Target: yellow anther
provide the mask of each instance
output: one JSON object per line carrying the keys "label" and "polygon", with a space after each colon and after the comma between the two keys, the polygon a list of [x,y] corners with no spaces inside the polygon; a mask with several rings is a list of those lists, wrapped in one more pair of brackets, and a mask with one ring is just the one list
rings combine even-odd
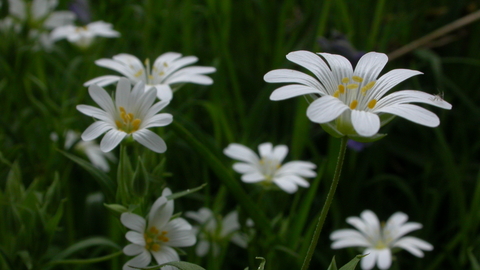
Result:
{"label": "yellow anther", "polygon": [[120,115],[122,119],[124,122],[124,123],[128,122],[127,114],[125,112],[121,112]]}
{"label": "yellow anther", "polygon": [[350,79],[346,77],[342,79],[342,83],[346,84],[347,83],[351,80]]}
{"label": "yellow anther", "polygon": [[150,63],[149,58],[146,58],[144,62],[145,66],[148,67],[150,66]]}
{"label": "yellow anther", "polygon": [[134,115],[132,113],[128,113],[127,116],[128,121],[126,122],[130,122],[134,119]]}
{"label": "yellow anther", "polygon": [[349,89],[354,89],[358,88],[358,84],[348,84],[347,87]]}
{"label": "yellow anther", "polygon": [[368,88],[365,86],[361,88],[361,92],[365,97],[367,90],[368,92]]}
{"label": "yellow anther", "polygon": [[338,85],[338,90],[341,94],[345,93],[345,86],[343,85]]}
{"label": "yellow anther", "polygon": [[337,98],[339,97],[340,93],[340,91],[338,90],[334,92],[333,96]]}
{"label": "yellow anther", "polygon": [[376,83],[376,81],[370,81],[370,82],[365,85],[365,86],[367,89],[368,90],[372,88]]}
{"label": "yellow anther", "polygon": [[164,67],[168,67],[168,63],[166,62],[163,63]]}
{"label": "yellow anther", "polygon": [[138,77],[142,75],[143,74],[143,70],[141,69],[137,71],[134,75],[136,77]]}
{"label": "yellow anther", "polygon": [[122,127],[122,123],[120,121],[116,120],[115,119],[115,123],[118,129],[120,129]]}
{"label": "yellow anther", "polygon": [[154,251],[155,252],[159,251],[160,249],[160,245],[156,244],[152,244],[154,245],[151,245],[150,250]]}
{"label": "yellow anther", "polygon": [[368,104],[367,103],[368,108],[373,109],[375,106],[377,102],[377,100],[375,99],[371,99],[373,100],[370,100]]}
{"label": "yellow anther", "polygon": [[159,232],[159,230],[154,226],[153,226],[149,229],[150,233],[154,234],[158,234]]}
{"label": "yellow anther", "polygon": [[361,83],[362,81],[363,83],[363,78],[362,78],[358,76],[354,76],[352,77],[353,81]]}
{"label": "yellow anther", "polygon": [[132,122],[133,130],[133,131],[137,131],[138,130],[141,123],[141,120],[137,118],[138,119],[136,119]]}
{"label": "yellow anther", "polygon": [[160,77],[161,76],[165,75],[165,73],[166,72],[162,71],[160,72],[159,73]]}
{"label": "yellow anther", "polygon": [[350,109],[352,109],[352,110],[356,108],[358,104],[358,101],[357,100],[353,100],[350,104]]}
{"label": "yellow anther", "polygon": [[125,111],[124,107],[120,106],[119,108],[120,112],[125,113],[126,113],[126,109]]}
{"label": "yellow anther", "polygon": [[149,80],[153,80],[153,76],[150,74],[149,73],[148,78]]}

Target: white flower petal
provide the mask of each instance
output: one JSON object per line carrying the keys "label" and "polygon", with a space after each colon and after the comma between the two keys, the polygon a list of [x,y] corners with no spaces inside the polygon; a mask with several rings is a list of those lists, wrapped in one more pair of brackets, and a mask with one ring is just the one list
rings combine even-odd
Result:
{"label": "white flower petal", "polygon": [[429,251],[433,250],[433,246],[427,242],[415,237],[413,237],[407,236],[400,239],[394,243],[393,247],[397,247],[402,248],[406,250],[412,254],[418,257],[422,257],[425,255],[424,254],[421,249],[428,251]]}
{"label": "white flower petal", "polygon": [[312,122],[321,123],[327,123],[335,119],[342,114],[346,110],[350,108],[345,105],[342,101],[332,96],[324,96],[317,99],[308,106],[307,112],[307,116]]}
{"label": "white flower petal", "polygon": [[145,250],[137,256],[130,260],[125,263],[122,269],[123,270],[139,270],[128,266],[138,267],[142,268],[147,266],[149,265],[151,261],[151,257],[150,253],[146,250]]}
{"label": "white flower petal", "polygon": [[95,102],[106,112],[111,115],[113,115],[116,111],[115,107],[113,103],[112,99],[105,90],[97,85],[91,85],[88,90],[90,95]]}
{"label": "white flower petal", "polygon": [[123,249],[124,254],[128,256],[134,256],[139,254],[145,251],[145,247],[135,244],[130,244],[126,246]]}
{"label": "white flower petal", "polygon": [[167,149],[167,147],[165,141],[159,136],[155,133],[147,129],[143,129],[141,130],[137,130],[139,131],[133,133],[133,138],[138,142],[153,151],[157,153],[164,153]]}
{"label": "white flower petal", "polygon": [[103,152],[109,152],[115,148],[127,135],[126,133],[118,130],[112,129],[106,133],[102,140],[101,139],[100,147]]}
{"label": "white flower petal", "polygon": [[82,140],[86,141],[90,141],[95,139],[101,135],[102,134],[114,128],[112,125],[103,121],[97,121],[92,124],[83,132],[81,136]]}
{"label": "white flower petal", "polygon": [[[156,251],[152,251],[152,253],[158,265],[163,264],[169,262],[175,261],[179,261],[179,257],[176,251],[172,248],[168,246],[164,245],[162,246],[161,246],[159,251],[155,252]],[[162,269],[169,270],[178,270],[176,267],[168,266],[164,267],[162,267]]]}
{"label": "white flower petal", "polygon": [[291,194],[297,191],[298,189],[297,185],[293,182],[283,178],[279,179],[275,179],[273,182],[279,187],[286,192]]}
{"label": "white flower petal", "polygon": [[125,236],[126,239],[134,244],[140,245],[141,246],[145,246],[145,241],[144,237],[143,232],[129,231],[128,231]]}
{"label": "white flower petal", "polygon": [[208,253],[210,246],[209,242],[204,240],[200,240],[202,241],[199,241],[196,247],[195,251],[198,257],[203,257]]}
{"label": "white flower petal", "polygon": [[324,94],[324,93],[317,89],[309,86],[300,85],[296,84],[291,84],[293,85],[288,85],[277,88],[270,96],[270,100],[276,101],[281,100],[287,99],[298,96],[309,94],[317,94],[321,95]]}
{"label": "white flower petal", "polygon": [[222,222],[222,229],[220,235],[224,237],[230,234],[235,231],[239,230],[240,229],[240,225],[238,221],[238,213],[237,211],[233,211],[231,212],[225,216]]}
{"label": "white flower petal", "polygon": [[144,232],[146,227],[146,223],[145,219],[136,214],[127,212],[123,213],[120,218],[122,224],[126,227],[132,230],[142,233]]}
{"label": "white flower petal", "polygon": [[278,145],[274,147],[272,153],[272,158],[273,158],[277,160],[281,163],[284,159],[288,153],[288,147],[285,145]]}
{"label": "white flower petal", "polygon": [[243,161],[248,163],[255,164],[259,162],[259,159],[257,155],[250,149],[243,145],[235,143],[230,143],[228,147],[223,150],[224,154],[229,157],[236,160]]}
{"label": "white flower petal", "polygon": [[390,106],[394,104],[413,103],[423,103],[439,107],[445,109],[451,109],[452,105],[441,98],[421,91],[411,90],[403,90],[391,94],[379,100],[376,105],[374,111],[379,108]]}
{"label": "white flower petal", "polygon": [[378,76],[388,61],[388,56],[382,53],[370,52],[363,55],[358,62],[355,68],[353,75],[361,77],[364,81],[368,82],[376,80]]}
{"label": "white flower petal", "polygon": [[378,250],[377,257],[377,264],[378,268],[383,269],[389,269],[391,265],[392,261],[392,257],[390,249],[387,248],[385,249]]}
{"label": "white flower petal", "polygon": [[111,115],[104,111],[98,108],[92,106],[86,105],[77,105],[76,107],[78,111],[79,111],[88,116],[90,116],[96,118],[100,120],[107,121],[111,121],[113,124],[113,121]]}
{"label": "white flower petal", "polygon": [[350,247],[370,247],[371,245],[366,239],[358,238],[351,238],[347,239],[342,239],[336,240],[331,244],[331,248],[334,249],[338,249]]}
{"label": "white flower petal", "polygon": [[410,104],[396,104],[390,106],[381,108],[376,110],[376,112],[390,113],[391,114],[396,115],[411,121],[415,123],[430,127],[437,127],[440,123],[439,118],[433,113],[423,108],[416,105]]}
{"label": "white flower petal", "polygon": [[[353,229],[341,229],[335,231],[330,234],[330,239],[333,240],[341,240],[343,239],[348,240],[352,238],[364,239],[363,240],[363,244],[364,242],[365,246],[369,246],[370,244],[365,238],[365,236],[358,231]],[[350,245],[353,246],[355,245]]]}
{"label": "white flower petal", "polygon": [[121,77],[119,76],[109,75],[105,75],[107,76],[101,76],[90,80],[84,83],[83,85],[86,86],[94,85],[95,84],[101,87],[109,85],[118,81]]}
{"label": "white flower petal", "polygon": [[174,200],[168,200],[167,202],[166,196],[170,195],[171,193],[170,189],[167,188],[166,187],[162,193],[162,196],[157,199],[152,206],[148,216],[148,227],[154,226],[159,230],[165,226],[168,222],[173,214],[174,204]]}
{"label": "white flower petal", "polygon": [[258,150],[260,154],[260,157],[264,158],[267,157],[272,157],[272,144],[267,142],[268,143],[263,143],[258,146]]}
{"label": "white flower petal", "polygon": [[265,180],[265,176],[262,174],[258,172],[253,172],[255,173],[251,173],[242,175],[242,181],[246,183],[252,183],[259,182]]}
{"label": "white flower petal", "polygon": [[352,124],[356,132],[361,136],[366,137],[370,137],[376,134],[380,127],[380,120],[378,115],[369,112],[356,110],[352,110],[351,117]]}
{"label": "white flower petal", "polygon": [[369,249],[371,248],[364,250],[363,255],[368,254],[368,255],[362,258],[360,264],[362,269],[364,270],[368,270],[372,269],[375,265],[376,260],[378,255],[376,250],[374,249]]}
{"label": "white flower petal", "polygon": [[131,89],[131,84],[129,80],[123,77],[119,79],[116,88],[115,103],[117,108],[123,107],[124,108],[129,108],[130,97]]}
{"label": "white flower petal", "polygon": [[[276,69],[278,70],[273,70],[264,75],[264,81],[271,83],[297,83],[306,86],[310,88],[316,89],[319,94],[321,93],[324,94],[326,93],[325,88],[314,78],[309,75],[305,74],[305,73],[294,70],[288,69]],[[272,101],[273,100],[271,96]]]}
{"label": "white flower petal", "polygon": [[417,75],[424,73],[414,70],[404,69],[396,69],[388,72],[379,78],[376,82],[372,89],[368,90],[366,96],[366,100],[374,99],[379,100],[391,89],[398,84],[411,77]]}
{"label": "white flower petal", "polygon": [[146,121],[143,123],[142,124],[142,128],[160,127],[165,126],[171,124],[173,120],[173,116],[172,115],[167,113],[162,113],[164,114],[158,114],[151,117]]}
{"label": "white flower petal", "polygon": [[392,238],[397,239],[411,232],[422,228],[423,227],[422,224],[414,222],[409,222],[399,227],[394,231],[392,233]]}
{"label": "white flower petal", "polygon": [[258,172],[258,169],[254,166],[250,164],[244,163],[236,163],[233,165],[233,169],[237,172],[243,174],[247,174],[251,173]]}
{"label": "white flower petal", "polygon": [[157,96],[159,100],[168,102],[173,98],[173,94],[172,90],[170,86],[165,84],[160,84],[162,85],[157,85],[153,86],[155,87],[157,92]]}
{"label": "white flower petal", "polygon": [[319,53],[326,61],[332,71],[333,77],[334,78],[337,85],[341,82],[343,78],[351,78],[353,74],[353,69],[351,64],[349,60],[344,57],[340,55],[336,55],[327,53]]}

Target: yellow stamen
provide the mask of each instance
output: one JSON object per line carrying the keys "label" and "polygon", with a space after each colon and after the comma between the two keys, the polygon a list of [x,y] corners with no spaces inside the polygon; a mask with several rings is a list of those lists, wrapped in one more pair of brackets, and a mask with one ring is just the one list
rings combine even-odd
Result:
{"label": "yellow stamen", "polygon": [[337,98],[339,97],[340,93],[340,91],[338,90],[334,92],[333,96]]}
{"label": "yellow stamen", "polygon": [[132,122],[133,130],[133,131],[137,131],[138,130],[141,123],[141,120],[137,118],[138,119],[136,119]]}
{"label": "yellow stamen", "polygon": [[362,78],[358,76],[354,76],[352,77],[353,81],[361,83],[362,81],[363,83],[363,78]]}
{"label": "yellow stamen", "polygon": [[349,89],[354,89],[358,88],[358,84],[348,84],[347,87]]}
{"label": "yellow stamen", "polygon": [[346,84],[347,83],[351,80],[350,79],[346,77],[342,79],[342,83]]}
{"label": "yellow stamen", "polygon": [[358,104],[358,101],[357,100],[353,100],[350,104],[350,109],[352,109],[352,110],[356,108]]}
{"label": "yellow stamen", "polygon": [[345,86],[343,85],[338,85],[338,91],[342,94],[346,93],[345,92]]}
{"label": "yellow stamen", "polygon": [[148,230],[153,234],[158,234],[159,232],[159,230],[154,226],[153,226]]}
{"label": "yellow stamen", "polygon": [[139,70],[133,75],[136,77],[138,77],[142,75],[143,74],[143,70],[141,70],[143,69]]}
{"label": "yellow stamen", "polygon": [[133,120],[134,116],[132,113],[128,113],[127,116],[128,122],[131,122]]}
{"label": "yellow stamen", "polygon": [[164,67],[168,67],[168,63],[166,62],[163,63]]}
{"label": "yellow stamen", "polygon": [[158,75],[162,76],[166,73],[163,71],[162,71],[158,73],[160,74]]}
{"label": "yellow stamen", "polygon": [[120,121],[116,120],[115,119],[115,123],[118,129],[120,129],[122,127],[122,123]]}
{"label": "yellow stamen", "polygon": [[368,83],[366,83],[368,84],[364,86],[368,89],[366,90],[368,90],[372,88],[376,83],[376,81],[372,81]]}
{"label": "yellow stamen", "polygon": [[155,252],[159,251],[160,249],[160,245],[156,244],[155,244],[151,245],[150,251],[151,250]]}
{"label": "yellow stamen", "polygon": [[375,106],[377,102],[377,100],[375,99],[371,99],[373,100],[370,100],[368,104],[367,103],[368,108],[373,109]]}

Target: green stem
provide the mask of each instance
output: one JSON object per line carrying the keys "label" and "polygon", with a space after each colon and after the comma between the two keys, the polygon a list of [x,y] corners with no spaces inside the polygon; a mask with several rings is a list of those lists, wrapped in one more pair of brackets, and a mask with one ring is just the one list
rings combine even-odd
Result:
{"label": "green stem", "polygon": [[66,260],[52,261],[51,264],[88,264],[95,263],[108,260],[123,254],[123,251],[121,250],[119,251],[105,256],[89,259],[76,259]]}
{"label": "green stem", "polygon": [[346,150],[348,138],[346,136],[341,138],[341,143],[337,163],[335,170],[334,176],[326,200],[319,217],[312,240],[309,247],[301,269],[303,270],[307,270],[308,268],[319,238],[323,226],[335,193],[340,177],[341,172],[344,160]]}

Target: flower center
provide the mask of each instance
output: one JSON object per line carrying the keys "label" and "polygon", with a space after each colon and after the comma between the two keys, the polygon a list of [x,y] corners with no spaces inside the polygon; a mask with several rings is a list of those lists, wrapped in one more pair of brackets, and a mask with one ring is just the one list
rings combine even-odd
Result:
{"label": "flower center", "polygon": [[376,81],[364,82],[364,79],[358,76],[353,76],[350,78],[346,77],[342,79],[336,90],[333,94],[334,97],[338,98],[346,104],[351,110],[358,109],[360,110],[373,109],[378,101],[374,99],[367,100],[366,95],[369,90],[374,87]]}
{"label": "flower center", "polygon": [[261,168],[260,168],[263,175],[265,176],[267,182],[268,181],[272,181],[274,176],[276,172],[281,166],[279,161],[275,159],[272,159],[267,157],[263,157],[260,161],[259,163]]}
{"label": "flower center", "polygon": [[142,121],[138,118],[135,118],[134,114],[132,113],[127,113],[125,109],[121,106],[119,107],[120,113],[120,120],[115,120],[116,125],[118,129],[119,130],[127,133],[130,134],[138,130]]}
{"label": "flower center", "polygon": [[154,252],[159,251],[162,244],[168,242],[170,238],[166,237],[167,233],[167,231],[162,231],[160,232],[155,226],[151,226],[144,234],[144,237],[146,245],[145,247],[147,250],[156,251]]}

